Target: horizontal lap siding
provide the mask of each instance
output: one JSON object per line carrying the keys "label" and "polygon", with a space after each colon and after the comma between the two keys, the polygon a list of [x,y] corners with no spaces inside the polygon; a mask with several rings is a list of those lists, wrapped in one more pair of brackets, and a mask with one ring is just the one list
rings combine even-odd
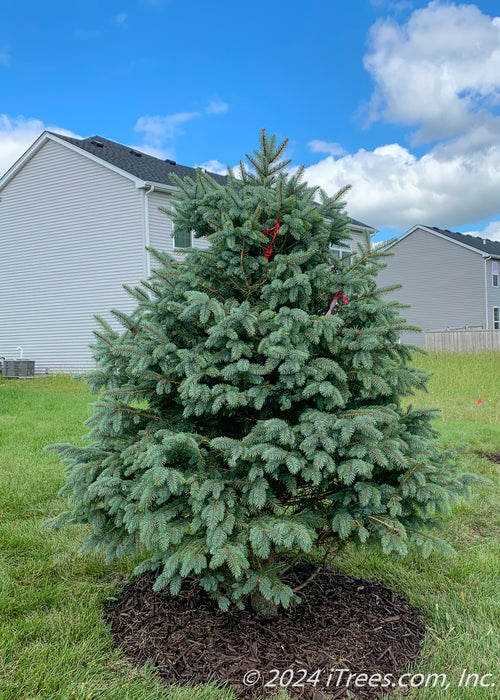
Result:
{"label": "horizontal lap siding", "polygon": [[[402,288],[387,295],[405,304],[409,304],[411,308],[401,310],[401,314],[410,324],[419,326],[423,330],[437,330],[449,327],[476,326],[485,323],[484,277],[484,264],[481,255],[445,239],[422,230],[418,229],[390,248],[391,257],[384,259],[387,267],[378,274],[378,285],[384,286],[396,283],[403,284]],[[423,346],[425,342],[424,333],[406,333],[401,335],[403,341]]]}
{"label": "horizontal lap siding", "polygon": [[92,331],[96,326],[93,314],[97,313],[111,321],[109,310],[114,307],[130,312],[136,303],[122,288],[123,283],[136,284],[146,273],[143,233],[143,212],[141,194],[129,180],[55,142],[49,140],[1,192],[0,215],[0,356],[17,357],[17,346],[23,347],[25,357],[36,361],[36,371],[73,371],[94,366],[88,346],[93,340]]}
{"label": "horizontal lap siding", "polygon": [[357,231],[350,231],[351,236],[350,247],[352,251],[357,251],[360,244],[362,245],[366,245],[366,238],[365,234]]}
{"label": "horizontal lap siding", "polygon": [[[172,200],[168,195],[154,191],[146,195],[146,199],[149,211],[149,243],[152,248],[172,254],[173,253],[172,222],[171,217],[158,208],[163,207],[169,211],[172,207]],[[155,266],[154,257],[151,262],[153,270]]]}

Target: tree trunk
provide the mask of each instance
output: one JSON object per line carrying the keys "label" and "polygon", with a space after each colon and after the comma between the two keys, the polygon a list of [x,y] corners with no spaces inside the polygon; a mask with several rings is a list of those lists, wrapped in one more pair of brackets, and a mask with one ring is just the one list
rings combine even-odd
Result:
{"label": "tree trunk", "polygon": [[278,617],[278,605],[271,600],[267,600],[257,589],[250,595],[250,601],[252,610],[258,615],[264,617]]}

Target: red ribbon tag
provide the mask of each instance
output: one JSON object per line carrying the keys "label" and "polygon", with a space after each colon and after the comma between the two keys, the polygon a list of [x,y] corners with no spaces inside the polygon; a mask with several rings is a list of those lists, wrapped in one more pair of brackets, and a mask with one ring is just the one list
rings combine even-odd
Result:
{"label": "red ribbon tag", "polygon": [[338,300],[342,295],[342,300],[345,305],[347,305],[348,301],[343,291],[344,290],[341,290],[336,293],[333,298],[329,308],[325,315],[330,315],[337,304]]}
{"label": "red ribbon tag", "polygon": [[273,246],[274,242],[279,230],[280,226],[279,222],[277,220],[275,226],[261,233],[265,234],[275,231],[270,244],[265,252],[264,257],[268,262],[272,254]]}

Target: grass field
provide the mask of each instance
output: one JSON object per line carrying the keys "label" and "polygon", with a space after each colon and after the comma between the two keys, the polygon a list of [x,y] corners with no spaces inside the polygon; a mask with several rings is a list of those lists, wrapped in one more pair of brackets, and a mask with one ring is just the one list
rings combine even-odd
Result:
{"label": "grass field", "polygon": [[[134,669],[113,646],[111,636],[102,618],[102,605],[116,592],[120,577],[127,577],[133,562],[105,567],[98,555],[76,555],[85,532],[75,527],[56,533],[39,531],[42,522],[62,509],[56,494],[63,482],[62,470],[54,454],[42,451],[45,445],[56,442],[80,443],[91,399],[85,386],[63,377],[49,377],[30,381],[0,380],[0,700],[234,700],[233,694],[207,686],[197,689],[166,689],[156,680],[153,669]],[[451,688],[410,690],[408,697],[428,700],[497,698],[500,685],[498,627],[500,616],[500,517],[498,466],[481,455],[500,452],[500,354],[473,356],[431,356],[418,359],[418,364],[433,372],[429,396],[416,396],[413,404],[440,406],[443,419],[435,422],[445,444],[468,443],[464,467],[495,480],[496,488],[478,488],[471,503],[458,505],[446,525],[446,536],[458,552],[453,559],[434,555],[426,561],[411,555],[399,563],[352,546],[338,563],[343,573],[378,580],[400,592],[425,611],[429,628],[423,660],[414,671],[426,673],[447,673]],[[464,668],[469,673],[496,674],[497,688],[459,688],[455,686]]]}

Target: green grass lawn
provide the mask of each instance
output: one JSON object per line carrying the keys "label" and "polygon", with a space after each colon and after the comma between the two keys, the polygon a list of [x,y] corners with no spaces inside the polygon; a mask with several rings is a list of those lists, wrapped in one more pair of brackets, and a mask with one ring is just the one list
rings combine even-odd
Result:
{"label": "green grass lawn", "polygon": [[[156,680],[153,669],[134,669],[113,646],[111,635],[103,621],[102,606],[116,592],[119,581],[131,571],[132,561],[105,567],[98,555],[77,556],[85,532],[73,526],[56,533],[39,530],[42,522],[63,508],[56,495],[64,480],[61,467],[54,453],[43,451],[47,444],[66,441],[81,444],[82,423],[89,414],[90,397],[85,386],[61,376],[27,380],[0,380],[0,700],[159,700],[234,700],[234,695],[207,686],[199,689],[166,689]],[[500,354],[471,356],[431,356],[418,358],[418,364],[433,372],[429,396],[414,397],[413,404],[439,406],[443,419],[435,422],[445,444],[468,443],[464,467],[494,480],[497,487],[477,489],[471,503],[458,505],[446,524],[446,536],[458,552],[452,559],[433,554],[427,561],[411,555],[399,562],[350,546],[338,564],[343,573],[380,581],[399,592],[425,611],[429,629],[422,661],[415,670],[424,673],[447,673],[451,684],[448,690],[421,688],[403,696],[423,699],[496,698],[500,689],[498,627],[500,616],[500,537],[498,466],[481,455],[500,451]],[[496,673],[497,688],[487,689],[455,687],[464,668],[470,673]]]}

